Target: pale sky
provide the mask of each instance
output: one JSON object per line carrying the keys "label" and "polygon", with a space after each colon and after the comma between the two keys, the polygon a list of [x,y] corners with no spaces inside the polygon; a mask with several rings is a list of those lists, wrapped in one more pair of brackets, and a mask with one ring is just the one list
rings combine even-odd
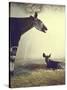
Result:
{"label": "pale sky", "polygon": [[[34,28],[33,28],[29,31],[25,33],[25,34],[21,36],[21,39],[20,39],[18,48],[16,57],[17,59],[22,58],[20,59],[25,58],[42,58],[42,55],[44,51],[46,54],[50,54],[51,52],[52,56],[50,57],[55,58],[63,58],[64,56],[64,48],[65,44],[64,46],[65,40],[65,8],[64,6],[60,6],[59,4],[59,6],[55,5],[51,6],[53,5],[43,5],[42,9],[38,14],[38,18],[43,21],[43,23],[47,26],[48,30],[47,33],[44,33],[39,31]],[[27,15],[27,12],[25,10],[23,4],[21,5],[13,5],[11,9],[11,17],[25,17],[33,14],[34,13],[29,13],[29,11]],[[23,6],[24,8],[22,8]]]}

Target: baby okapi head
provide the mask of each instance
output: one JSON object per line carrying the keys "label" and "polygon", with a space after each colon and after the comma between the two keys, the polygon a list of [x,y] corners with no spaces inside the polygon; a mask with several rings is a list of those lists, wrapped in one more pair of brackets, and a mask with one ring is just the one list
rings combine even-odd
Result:
{"label": "baby okapi head", "polygon": [[43,57],[44,57],[46,62],[48,62],[50,57],[51,57],[51,54],[47,55],[44,53],[43,52]]}

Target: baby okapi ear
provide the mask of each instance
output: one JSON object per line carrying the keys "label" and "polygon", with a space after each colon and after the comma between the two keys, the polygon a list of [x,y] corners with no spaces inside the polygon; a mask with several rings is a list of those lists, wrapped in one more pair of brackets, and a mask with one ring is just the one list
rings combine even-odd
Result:
{"label": "baby okapi ear", "polygon": [[38,15],[37,12],[35,12],[34,17],[35,18],[37,18]]}
{"label": "baby okapi ear", "polygon": [[51,57],[51,55],[50,53],[48,57]]}
{"label": "baby okapi ear", "polygon": [[43,55],[44,58],[46,56],[44,52]]}

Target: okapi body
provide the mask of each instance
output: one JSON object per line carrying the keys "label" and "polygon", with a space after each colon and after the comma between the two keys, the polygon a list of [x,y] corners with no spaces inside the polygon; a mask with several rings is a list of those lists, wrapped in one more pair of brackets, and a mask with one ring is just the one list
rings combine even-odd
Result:
{"label": "okapi body", "polygon": [[59,67],[59,63],[61,62],[53,61],[50,59],[49,60],[47,63],[47,67],[49,68],[58,69]]}
{"label": "okapi body", "polygon": [[45,63],[46,61],[47,68],[58,69],[64,68],[62,66],[62,62],[56,61],[51,60],[53,59],[49,59],[51,55],[52,54],[48,55],[45,55],[45,53],[43,53],[43,57],[45,58]]}

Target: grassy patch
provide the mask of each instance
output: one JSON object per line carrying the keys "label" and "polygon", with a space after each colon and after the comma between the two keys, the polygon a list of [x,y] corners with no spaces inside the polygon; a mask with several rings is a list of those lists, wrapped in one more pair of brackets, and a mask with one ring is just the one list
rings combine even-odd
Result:
{"label": "grassy patch", "polygon": [[60,69],[61,70],[52,70],[40,69],[36,69],[29,72],[30,73],[21,74],[17,76],[11,78],[11,87],[24,87],[37,86],[42,86],[55,85],[61,85],[65,83],[65,79],[64,70]]}

